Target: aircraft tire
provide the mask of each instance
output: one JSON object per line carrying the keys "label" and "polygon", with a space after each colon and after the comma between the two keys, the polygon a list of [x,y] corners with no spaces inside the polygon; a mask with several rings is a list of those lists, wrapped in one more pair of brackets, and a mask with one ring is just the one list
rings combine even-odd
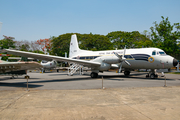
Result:
{"label": "aircraft tire", "polygon": [[149,74],[148,75],[147,73],[146,78],[149,78]]}
{"label": "aircraft tire", "polygon": [[28,76],[23,77],[26,79],[27,79],[31,78]]}
{"label": "aircraft tire", "polygon": [[92,72],[90,76],[92,77],[90,78],[97,78],[98,77],[98,73]]}
{"label": "aircraft tire", "polygon": [[130,71],[124,71],[124,75],[127,76],[131,75],[130,74]]}
{"label": "aircraft tire", "polygon": [[155,79],[155,74],[153,72],[150,76],[151,79]]}

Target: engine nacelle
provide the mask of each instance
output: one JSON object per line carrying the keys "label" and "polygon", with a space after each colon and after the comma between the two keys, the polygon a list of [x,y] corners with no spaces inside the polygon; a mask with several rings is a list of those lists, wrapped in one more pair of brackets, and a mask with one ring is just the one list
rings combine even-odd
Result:
{"label": "engine nacelle", "polygon": [[111,66],[110,64],[102,62],[100,67],[99,70],[100,71],[102,71],[109,70]]}
{"label": "engine nacelle", "polygon": [[[112,64],[116,61],[117,64],[117,60],[113,59],[115,60],[113,62],[112,56],[105,56],[103,57],[99,57],[93,60],[95,62],[100,62],[101,64],[100,68],[99,66],[99,71],[103,71],[108,70],[110,69],[111,65]],[[110,57],[111,57],[111,58],[110,59]]]}
{"label": "engine nacelle", "polygon": [[120,62],[120,59],[116,56],[104,56],[103,58],[102,56],[103,62],[110,64],[116,64]]}

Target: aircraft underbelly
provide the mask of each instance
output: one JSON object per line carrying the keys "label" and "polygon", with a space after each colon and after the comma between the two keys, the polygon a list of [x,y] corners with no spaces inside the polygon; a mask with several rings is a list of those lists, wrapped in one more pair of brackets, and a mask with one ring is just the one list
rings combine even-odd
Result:
{"label": "aircraft underbelly", "polygon": [[131,65],[132,66],[126,65],[128,64],[123,63],[123,67],[125,68],[134,69],[154,69],[156,66],[156,64],[148,62],[149,61],[137,60],[130,60],[128,61]]}

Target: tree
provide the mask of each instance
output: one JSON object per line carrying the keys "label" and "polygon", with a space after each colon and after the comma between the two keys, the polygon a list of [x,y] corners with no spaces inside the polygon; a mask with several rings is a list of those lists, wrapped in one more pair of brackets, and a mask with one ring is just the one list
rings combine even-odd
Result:
{"label": "tree", "polygon": [[15,41],[16,50],[17,49],[23,51],[27,51],[31,50],[30,43],[29,41],[25,40],[21,41]]}
{"label": "tree", "polygon": [[24,44],[20,46],[20,50],[23,51],[29,51],[30,48],[28,44]]}
{"label": "tree", "polygon": [[[172,26],[169,20],[168,21],[168,16],[166,19],[162,16],[161,15],[162,20],[158,25],[157,22],[154,22],[154,27],[149,28],[151,29],[151,38],[153,42],[153,46],[156,47],[163,49],[166,53],[172,55],[172,56],[176,54],[177,54],[178,51],[177,40],[180,39],[180,28],[179,23],[174,23]],[[176,30],[172,30],[175,28],[176,28]]]}
{"label": "tree", "polygon": [[96,51],[104,50],[108,50],[113,49],[112,43],[111,42],[107,37],[103,35],[95,34],[94,35],[91,33],[89,34],[79,34],[78,36],[78,40],[80,44],[79,47],[82,49]]}
{"label": "tree", "polygon": [[65,56],[65,52],[69,53],[69,46],[71,38],[71,35],[74,33],[69,33],[61,35],[60,35],[57,37],[53,37],[52,40],[52,51],[51,49],[50,54],[61,56]]}
{"label": "tree", "polygon": [[15,39],[13,37],[9,37],[5,36],[5,38],[1,40],[0,41],[0,45],[1,49],[4,49],[15,48],[15,44],[14,46],[15,42],[13,40]]}
{"label": "tree", "polygon": [[150,47],[152,44],[151,40],[144,35],[139,33],[138,31],[127,32],[121,31],[114,31],[116,32],[111,32],[107,34],[107,36],[113,44],[113,47],[116,48],[120,49],[124,49],[125,45],[126,45],[127,48],[133,48],[146,47]]}
{"label": "tree", "polygon": [[40,46],[38,47],[43,51],[45,51],[45,49],[48,51],[50,51],[51,47],[51,40],[49,39],[42,39],[38,40],[34,43]]}

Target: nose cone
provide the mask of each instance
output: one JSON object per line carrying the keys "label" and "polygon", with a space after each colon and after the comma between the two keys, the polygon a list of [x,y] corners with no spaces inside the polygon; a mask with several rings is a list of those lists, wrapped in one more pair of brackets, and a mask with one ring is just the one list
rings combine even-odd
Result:
{"label": "nose cone", "polygon": [[178,62],[176,59],[173,59],[173,65],[174,67],[177,66]]}

